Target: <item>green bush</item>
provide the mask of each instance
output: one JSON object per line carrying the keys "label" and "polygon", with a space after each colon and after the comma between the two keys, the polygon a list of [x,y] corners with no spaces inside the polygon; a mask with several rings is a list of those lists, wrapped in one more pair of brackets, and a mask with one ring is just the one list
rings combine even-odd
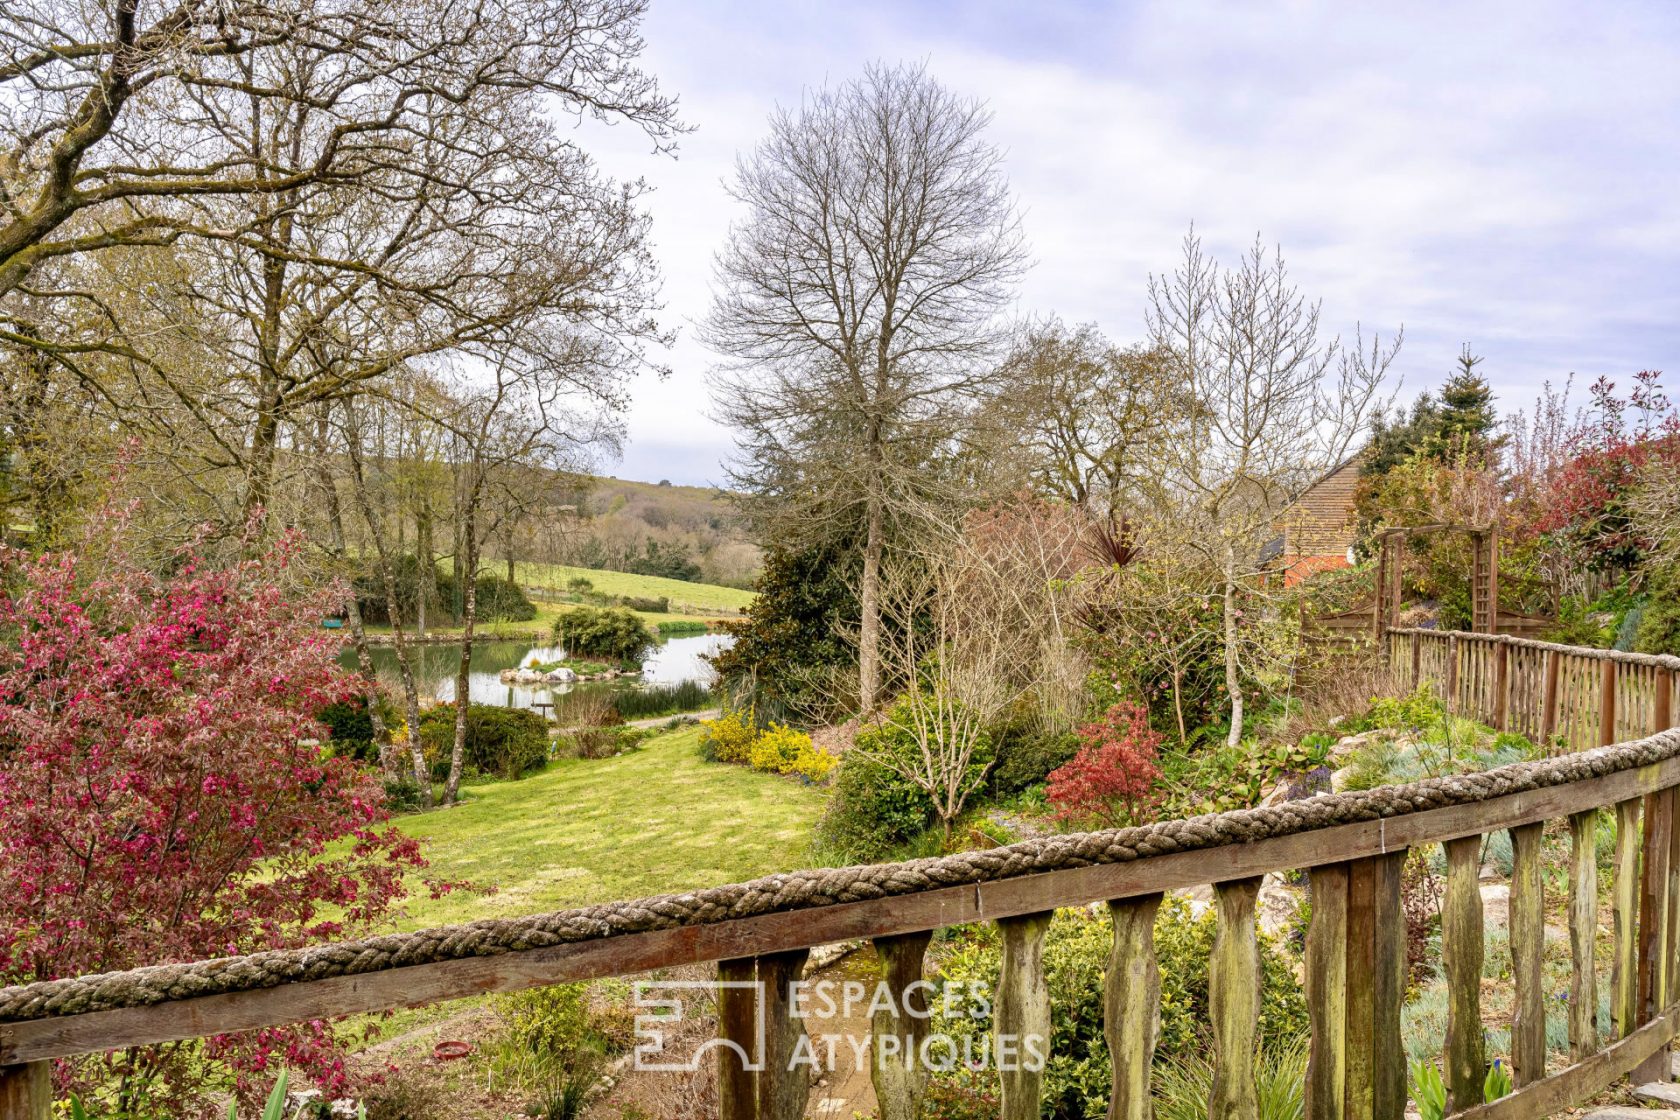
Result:
{"label": "green bush", "polygon": [[417,810],[421,803],[421,792],[419,786],[411,774],[387,780],[383,783],[387,809],[392,812],[411,812]]}
{"label": "green bush", "polygon": [[[1304,1113],[1304,1090],[1308,1058],[1308,1046],[1304,1040],[1296,1040],[1265,1048],[1258,1057],[1256,1083],[1259,1120],[1300,1120]],[[1157,1120],[1207,1120],[1213,1077],[1213,1063],[1208,1056],[1196,1054],[1161,1063],[1153,1072],[1154,1114]]]}
{"label": "green bush", "polygon": [[[1111,1078],[1111,1065],[1102,1030],[1104,977],[1113,930],[1107,917],[1072,909],[1058,911],[1051,922],[1044,949],[1045,975],[1051,998],[1053,1043],[1045,1074],[1046,1114],[1069,1119],[1104,1116]],[[1208,1050],[1208,969],[1217,921],[1211,911],[1196,919],[1185,899],[1170,897],[1162,902],[1154,931],[1161,979],[1159,1060],[1166,1062],[1194,1060]],[[967,927],[963,942],[947,955],[935,981],[940,990],[930,1031],[952,1036],[961,1051],[965,1038],[976,1048],[993,1026],[980,1007],[962,998],[978,983],[981,992],[992,993],[999,973],[1000,945],[994,926]],[[1259,1028],[1262,1042],[1279,1054],[1298,1043],[1308,1029],[1305,999],[1289,962],[1274,939],[1261,934],[1262,1010]],[[995,1074],[987,1074],[976,1088],[995,1092]],[[944,1014],[947,993],[956,1014]]]}
{"label": "green bush", "polygon": [[554,624],[554,636],[571,654],[607,658],[623,663],[639,661],[656,641],[656,637],[641,620],[629,610],[621,608],[607,608],[575,607],[562,612]]}
{"label": "green bush", "polygon": [[[461,605],[454,574],[434,567],[429,579],[425,579],[425,565],[415,555],[403,555],[392,558],[391,569],[399,611],[405,625],[417,622],[422,594],[426,597],[426,613],[431,622],[460,621],[458,610]],[[529,621],[536,617],[536,609],[520,587],[498,575],[487,573],[475,579],[476,614],[480,622]],[[364,621],[370,624],[391,624],[383,577],[376,570],[366,570],[355,578],[353,586]]]}
{"label": "green bush", "polygon": [[536,608],[519,585],[495,574],[485,574],[475,579],[475,608],[477,621],[496,622],[502,621],[519,622],[530,621],[536,618]]}
{"label": "green bush", "polygon": [[1079,750],[1080,744],[1078,737],[1071,733],[1047,735],[1033,731],[1018,731],[1011,729],[1001,733],[994,733],[995,761],[987,782],[996,795],[1006,797],[1022,792],[1045,781],[1049,773],[1070,761]]}
{"label": "green bush", "polygon": [[364,697],[354,697],[348,700],[334,702],[323,707],[317,714],[317,719],[327,728],[327,735],[335,754],[368,763],[378,763],[378,750],[374,740],[373,723]]}
{"label": "green bush", "polygon": [[1646,606],[1640,614],[1633,646],[1638,652],[1680,655],[1680,571],[1666,570],[1658,575]]}
{"label": "green bush", "polygon": [[660,621],[656,625],[657,632],[662,636],[670,635],[707,633],[712,628],[708,622],[696,619],[673,619]]}
{"label": "green bush", "polygon": [[[468,705],[463,766],[466,771],[515,779],[542,766],[547,759],[549,742],[546,719],[530,710],[474,703]],[[430,759],[434,778],[440,780],[447,776],[454,739],[456,713],[453,705],[439,705],[421,716],[420,739]]]}
{"label": "green bush", "polygon": [[629,610],[651,613],[669,613],[669,597],[642,597],[625,595],[618,597],[619,605]]}
{"label": "green bush", "polygon": [[897,726],[882,724],[864,728],[837,768],[833,791],[817,829],[818,845],[846,860],[869,861],[885,859],[933,825],[936,815],[933,801],[926,793],[880,760],[886,757],[908,758],[918,749],[912,737]]}

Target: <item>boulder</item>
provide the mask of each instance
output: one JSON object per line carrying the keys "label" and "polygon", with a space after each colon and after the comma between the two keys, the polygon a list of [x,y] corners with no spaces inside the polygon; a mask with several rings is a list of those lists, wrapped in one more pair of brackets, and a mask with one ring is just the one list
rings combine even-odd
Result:
{"label": "boulder", "polygon": [[564,666],[560,666],[546,674],[546,681],[554,683],[570,683],[577,679],[576,671]]}
{"label": "boulder", "polygon": [[532,684],[545,682],[546,678],[544,674],[535,669],[526,668],[519,670],[515,678],[516,682],[522,684]]}

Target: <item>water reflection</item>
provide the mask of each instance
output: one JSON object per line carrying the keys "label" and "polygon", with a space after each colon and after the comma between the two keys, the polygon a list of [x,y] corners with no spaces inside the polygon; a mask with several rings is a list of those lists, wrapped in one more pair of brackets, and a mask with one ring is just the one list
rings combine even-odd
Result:
{"label": "water reflection", "polygon": [[[639,683],[676,684],[691,680],[709,684],[713,675],[703,656],[728,648],[734,638],[720,634],[681,635],[662,640],[650,654],[639,678],[633,675],[612,681],[542,684],[511,684],[500,681],[500,672],[532,663],[560,661],[563,651],[556,646],[510,641],[483,642],[474,645],[469,681],[469,699],[473,702],[525,708],[537,703],[551,703],[556,696],[588,690],[614,691]],[[413,646],[409,652],[421,693],[443,702],[454,700],[459,651],[456,645]],[[375,669],[381,676],[394,679],[397,672],[396,651],[385,646],[371,649]],[[349,668],[355,665],[354,651],[347,649],[340,660]]]}

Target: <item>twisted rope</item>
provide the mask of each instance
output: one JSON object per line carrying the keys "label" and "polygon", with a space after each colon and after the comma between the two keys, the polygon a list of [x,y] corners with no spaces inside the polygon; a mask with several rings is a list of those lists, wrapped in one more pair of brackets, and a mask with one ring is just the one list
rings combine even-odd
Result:
{"label": "twisted rope", "polygon": [[487,920],[327,945],[45,981],[0,989],[0,1022],[14,1022],[141,1006],[451,960],[490,956],[619,936],[912,894],[937,889],[1248,842],[1476,802],[1636,769],[1680,755],[1680,729],[1624,744],[1486,771],[1115,830],[1042,838],[993,849],[899,863],[798,871],[699,891],[604,904],[520,918]]}

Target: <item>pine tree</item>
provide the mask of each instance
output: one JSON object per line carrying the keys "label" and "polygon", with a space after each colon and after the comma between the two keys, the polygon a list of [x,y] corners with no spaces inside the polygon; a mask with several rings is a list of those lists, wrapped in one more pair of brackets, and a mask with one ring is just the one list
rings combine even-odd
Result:
{"label": "pine tree", "polygon": [[1473,354],[1467,342],[1458,359],[1459,369],[1445,382],[1440,391],[1439,427],[1432,440],[1432,450],[1438,455],[1451,454],[1461,450],[1485,449],[1496,445],[1491,435],[1499,425],[1494,408],[1492,387],[1475,369],[1483,359]]}

